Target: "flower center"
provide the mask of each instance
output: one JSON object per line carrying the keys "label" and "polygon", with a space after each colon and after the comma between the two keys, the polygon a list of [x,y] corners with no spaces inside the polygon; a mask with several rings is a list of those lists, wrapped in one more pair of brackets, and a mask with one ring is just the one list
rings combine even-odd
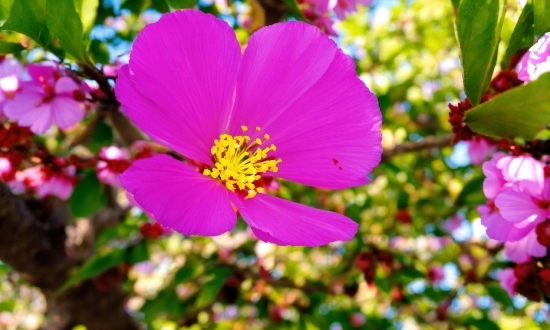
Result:
{"label": "flower center", "polygon": [[[222,134],[219,139],[214,139],[214,145],[211,149],[215,164],[213,168],[204,170],[203,174],[219,180],[223,182],[229,190],[233,192],[237,190],[242,191],[246,190],[248,194],[245,198],[253,198],[258,192],[263,193],[264,187],[256,187],[255,182],[261,178],[260,174],[269,171],[278,172],[277,164],[283,160],[268,156],[269,151],[276,151],[276,146],[272,144],[269,147],[261,148],[262,144],[269,140],[269,135],[264,133],[264,140],[257,138],[252,142],[249,136],[244,134],[248,129],[246,126],[241,126],[244,135],[233,136],[226,134]],[[262,129],[256,127],[257,132]]]}

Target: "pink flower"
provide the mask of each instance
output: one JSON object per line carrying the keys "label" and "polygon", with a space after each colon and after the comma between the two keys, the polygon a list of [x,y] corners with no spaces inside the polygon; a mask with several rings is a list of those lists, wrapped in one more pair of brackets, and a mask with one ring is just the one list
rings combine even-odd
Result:
{"label": "pink flower", "polygon": [[521,263],[526,262],[532,257],[542,257],[546,255],[547,248],[539,243],[537,239],[537,235],[535,230],[531,230],[525,237],[517,241],[509,241],[505,242],[505,253],[508,258],[516,263]]}
{"label": "pink flower", "polygon": [[475,136],[470,140],[465,142],[468,146],[468,154],[472,164],[477,165],[481,164],[484,161],[496,150],[496,145],[490,142],[486,138],[479,136]]}
{"label": "pink flower", "polygon": [[104,65],[102,69],[103,73],[107,76],[112,77],[118,77],[118,74],[120,69],[124,64],[123,62],[118,59],[116,59],[114,64],[112,65]]}
{"label": "pink flower", "polygon": [[99,160],[96,167],[98,180],[106,184],[118,187],[120,184],[119,176],[128,168],[130,157],[128,150],[119,148],[115,146],[108,147],[103,147],[99,154]]}
{"label": "pink flower", "polygon": [[338,0],[336,6],[334,7],[334,11],[338,19],[342,20],[345,18],[345,14],[348,13],[352,13],[357,11],[357,9],[356,5],[359,4],[366,6],[368,6],[372,4],[373,0]]}
{"label": "pink flower", "polygon": [[543,183],[524,180],[520,181],[514,186],[504,190],[495,198],[495,203],[499,210],[502,217],[506,220],[514,224],[518,228],[526,228],[533,229],[539,223],[550,217],[550,179],[545,179]]}
{"label": "pink flower", "polygon": [[18,180],[22,181],[31,189],[35,191],[39,198],[43,198],[49,195],[57,196],[59,198],[66,201],[72,193],[73,187],[73,182],[69,177],[73,175],[75,171],[74,167],[69,167],[62,173],[49,173],[43,166],[39,165],[24,170],[18,176]]}
{"label": "pink flower", "polygon": [[444,271],[443,267],[439,266],[433,266],[428,269],[427,276],[427,278],[430,283],[436,284],[442,281],[445,277]]}
{"label": "pink flower", "polygon": [[23,69],[20,63],[16,59],[10,58],[4,58],[0,63],[0,121],[4,119],[3,108],[6,100],[13,98],[15,94],[19,87],[22,73]]}
{"label": "pink flower", "polygon": [[4,176],[5,175],[10,174],[12,171],[12,166],[10,161],[9,160],[9,159],[2,157],[0,157],[0,178],[1,180]]}
{"label": "pink flower", "polygon": [[514,273],[514,269],[512,268],[508,268],[501,270],[497,275],[498,279],[500,282],[501,287],[505,290],[506,290],[510,297],[512,297],[516,294],[515,289],[514,287],[517,280],[517,279]]}
{"label": "pink flower", "polygon": [[447,220],[443,223],[443,227],[447,232],[451,233],[460,228],[465,220],[459,215],[457,214]]}
{"label": "pink flower", "polygon": [[505,178],[504,171],[507,172],[509,164],[512,161],[513,157],[507,156],[503,153],[498,152],[500,153],[496,153],[490,161],[486,161],[482,166],[482,170],[486,177],[483,183],[483,189],[485,196],[489,199],[494,199],[498,193],[504,189],[505,187],[510,185],[508,179],[508,174]]}
{"label": "pink flower", "polygon": [[298,22],[280,23],[261,29],[252,35],[243,55],[233,31],[226,23],[211,16],[194,10],[185,10],[163,15],[159,21],[144,28],[134,43],[129,64],[121,69],[115,90],[127,114],[135,124],[155,141],[172,149],[201,165],[200,170],[164,154],[136,161],[121,176],[121,183],[135,198],[138,204],[153,215],[160,224],[187,235],[219,235],[233,228],[237,222],[236,208],[260,240],[285,245],[319,246],[334,241],[351,239],[357,231],[357,224],[341,214],[315,209],[268,195],[263,185],[264,178],[277,177],[307,185],[331,189],[341,189],[368,183],[367,174],[379,163],[381,155],[381,117],[376,98],[356,76],[354,62],[314,26]]}
{"label": "pink flower", "polygon": [[4,107],[5,115],[9,118],[15,120],[22,126],[29,126],[34,133],[38,134],[42,134],[46,132],[54,122],[62,129],[68,128],[84,118],[84,102],[85,96],[81,85],[76,83],[72,78],[65,76],[61,76],[60,68],[49,65],[40,65],[28,64],[28,71],[33,81],[22,83],[22,90],[14,95],[15,97],[7,102]]}
{"label": "pink flower", "polygon": [[527,53],[522,58],[517,67],[518,73],[518,78],[523,81],[527,82],[535,80],[542,74],[550,71],[550,32],[539,39],[537,43],[531,47]]}

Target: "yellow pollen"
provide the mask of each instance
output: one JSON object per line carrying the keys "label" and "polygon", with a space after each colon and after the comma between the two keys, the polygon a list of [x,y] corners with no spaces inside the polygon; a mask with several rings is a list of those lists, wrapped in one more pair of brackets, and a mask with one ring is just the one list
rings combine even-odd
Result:
{"label": "yellow pollen", "polygon": [[256,126],[256,131],[260,131],[262,129],[260,127]]}
{"label": "yellow pollen", "polygon": [[[258,137],[250,144],[251,138],[245,135],[233,136],[226,134],[222,134],[219,138],[214,140],[214,145],[210,150],[214,160],[214,165],[212,168],[203,170],[203,174],[219,180],[232,192],[239,191],[247,192],[246,199],[251,198],[265,191],[263,187],[256,187],[255,182],[261,178],[261,173],[265,173],[269,171],[274,172],[278,171],[277,164],[283,161],[280,159],[267,159],[269,153],[277,149],[272,143],[269,147],[261,148],[262,143],[269,139],[269,134],[264,134],[264,141]],[[249,129],[244,125],[240,127],[244,132]],[[257,126],[256,130],[261,130]]]}

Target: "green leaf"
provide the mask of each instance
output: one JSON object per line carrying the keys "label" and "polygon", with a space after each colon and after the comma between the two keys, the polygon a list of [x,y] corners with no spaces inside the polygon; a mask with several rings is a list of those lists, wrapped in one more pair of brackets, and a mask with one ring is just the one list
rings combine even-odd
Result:
{"label": "green leaf", "polygon": [[161,13],[165,13],[170,11],[170,9],[166,1],[164,0],[152,0],[151,7],[152,9],[156,10]]}
{"label": "green leaf", "polygon": [[86,53],[86,45],[83,40],[83,28],[81,20],[75,9],[75,5],[73,0],[46,0],[46,17],[45,15],[46,24],[52,35],[53,35],[58,39],[60,44],[66,52],[74,57],[78,62],[90,64],[91,61]]}
{"label": "green leaf", "polygon": [[8,54],[17,53],[24,49],[24,48],[21,44],[17,43],[8,42],[2,41],[0,41],[0,54]]}
{"label": "green leaf", "polygon": [[11,7],[13,3],[14,0],[0,0],[0,21],[4,21],[8,19],[10,14]]}
{"label": "green leaf", "polygon": [[107,146],[112,144],[113,140],[113,132],[111,127],[106,124],[104,120],[100,119],[97,123],[90,139],[87,145],[88,149],[94,153],[98,153],[102,147]]}
{"label": "green leaf", "polygon": [[490,283],[485,285],[486,288],[491,297],[492,297],[497,301],[502,304],[503,308],[504,307],[512,306],[513,302],[509,295],[508,294],[504,289],[502,289],[498,283]]}
{"label": "green leaf", "polygon": [[166,1],[171,8],[176,9],[180,9],[191,8],[195,6],[198,2],[198,0],[166,0]]}
{"label": "green leaf", "polygon": [[511,59],[519,50],[531,47],[533,43],[534,38],[534,34],[533,23],[534,19],[533,8],[529,1],[525,6],[520,16],[511,36],[508,47],[504,56],[501,67],[505,68],[509,68]]}
{"label": "green leaf", "polygon": [[105,64],[109,64],[111,62],[110,60],[110,56],[106,43],[103,42],[99,40],[93,40],[90,42],[89,51],[90,55],[91,55],[93,60],[97,63]]}
{"label": "green leaf", "polygon": [[52,45],[50,32],[46,24],[46,0],[18,0],[13,2],[10,12],[9,17],[2,27],[3,30],[9,30],[24,34],[34,40],[45,49],[50,51],[59,57],[63,57],[63,50],[57,48]]}
{"label": "green leaf", "polygon": [[463,73],[464,86],[466,94],[474,106],[478,104],[489,85],[493,70],[495,66],[500,32],[503,20],[498,18],[504,11],[500,0],[463,0],[460,5],[458,10],[456,23],[458,39],[460,48]]}
{"label": "green leaf", "polygon": [[550,29],[550,2],[547,0],[533,0],[534,12],[534,16],[535,34],[540,37],[547,31]]}
{"label": "green leaf", "polygon": [[177,284],[183,283],[193,279],[200,275],[203,271],[204,267],[200,264],[196,263],[187,263],[175,273],[174,278],[174,283]]}
{"label": "green leaf", "polygon": [[76,12],[80,17],[82,23],[82,27],[85,35],[88,35],[93,27],[97,13],[97,9],[99,5],[99,0],[74,0],[74,4]]}
{"label": "green leaf", "polygon": [[231,274],[231,270],[225,267],[215,268],[213,278],[211,279],[202,286],[196,301],[196,307],[200,309],[205,307],[215,300],[216,296],[224,284],[227,279]]}
{"label": "green leaf", "polygon": [[493,99],[474,108],[466,112],[465,121],[474,132],[484,135],[499,138],[507,138],[520,137],[526,140],[532,140],[550,121],[550,88],[550,73],[546,73],[533,82],[527,84],[513,89],[501,94]]}
{"label": "green leaf", "polygon": [[295,17],[297,19],[301,21],[307,21],[307,20],[300,9],[299,9],[297,4],[295,0],[284,0],[282,1],[286,4],[291,15]]}
{"label": "green leaf", "polygon": [[457,10],[459,7],[461,0],[451,0],[451,4],[452,3],[454,9]]}
{"label": "green leaf", "polygon": [[486,198],[483,192],[483,186],[484,176],[478,176],[468,181],[458,196],[457,195],[456,204],[457,206],[478,205],[485,203]]}
{"label": "green leaf", "polygon": [[143,240],[141,240],[141,241],[127,249],[126,262],[131,264],[135,264],[149,259],[149,252],[147,242]]}
{"label": "green leaf", "polygon": [[103,186],[97,178],[95,172],[90,172],[77,184],[69,200],[69,204],[72,216],[75,218],[91,216],[93,214],[98,210],[106,205],[106,197]]}
{"label": "green leaf", "polygon": [[108,253],[103,255],[97,255],[93,256],[85,262],[79,270],[71,276],[68,280],[59,290],[59,292],[64,291],[73,285],[83,280],[96,276],[100,274],[106,270],[120,265],[125,261],[126,255],[126,249],[121,249],[115,248]]}

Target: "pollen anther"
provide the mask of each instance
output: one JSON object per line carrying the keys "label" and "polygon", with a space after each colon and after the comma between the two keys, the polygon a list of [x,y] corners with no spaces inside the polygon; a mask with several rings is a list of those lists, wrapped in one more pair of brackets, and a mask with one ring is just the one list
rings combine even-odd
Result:
{"label": "pollen anther", "polygon": [[[263,142],[260,138],[257,138],[250,144],[251,138],[245,135],[239,136],[232,136],[228,134],[222,134],[219,139],[214,139],[214,145],[210,150],[214,160],[214,166],[210,169],[203,170],[203,174],[222,181],[231,192],[240,191],[247,192],[246,199],[251,198],[264,191],[264,187],[256,187],[255,182],[261,178],[261,173],[265,173],[269,171],[274,172],[278,171],[277,165],[283,160],[279,159],[266,159],[269,153],[276,150],[274,143],[265,148],[261,148],[261,144],[269,139],[269,135],[265,133]],[[241,128],[243,132],[247,132],[248,128],[244,124]],[[256,127],[258,131],[261,129]]]}

